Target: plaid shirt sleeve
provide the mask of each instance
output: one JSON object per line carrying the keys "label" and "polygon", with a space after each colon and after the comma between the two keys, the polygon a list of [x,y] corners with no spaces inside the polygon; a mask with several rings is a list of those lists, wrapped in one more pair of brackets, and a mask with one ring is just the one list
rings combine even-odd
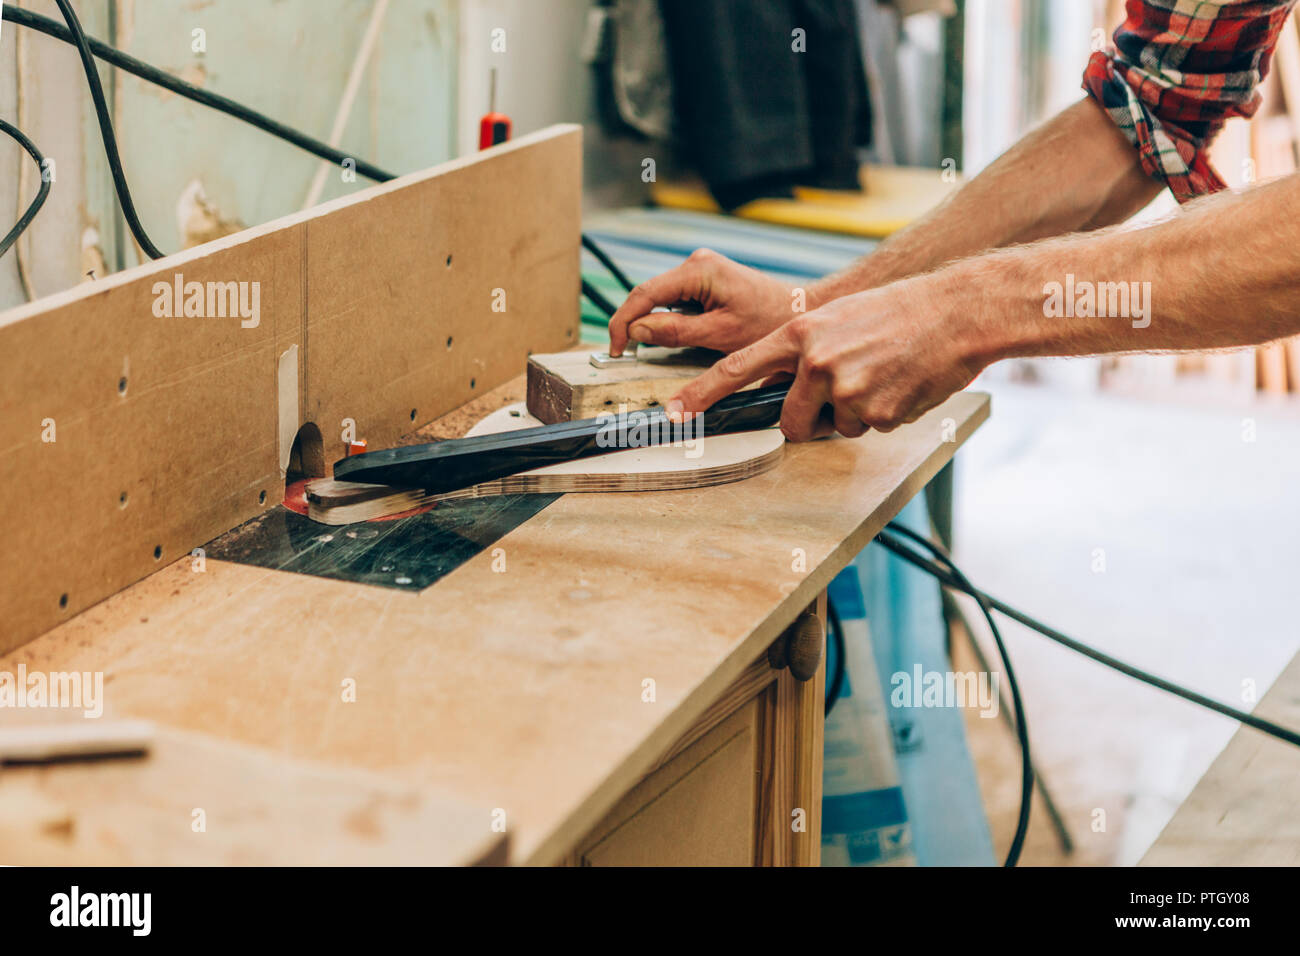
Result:
{"label": "plaid shirt sleeve", "polygon": [[1164,182],[1180,202],[1224,188],[1225,184],[1211,167],[1204,152],[1226,121],[1233,116],[1250,117],[1259,107],[1257,87],[1267,72],[1272,52],[1294,0],[1126,0],[1126,20],[1114,34],[1114,50],[1093,53],[1084,76],[1083,89],[1098,103],[1139,151],[1142,167],[1149,175]]}

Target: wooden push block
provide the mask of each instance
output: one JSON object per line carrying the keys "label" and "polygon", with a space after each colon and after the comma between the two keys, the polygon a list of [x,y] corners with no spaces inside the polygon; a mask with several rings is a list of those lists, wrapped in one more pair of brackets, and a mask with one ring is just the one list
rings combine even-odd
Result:
{"label": "wooden push block", "polygon": [[604,413],[617,413],[621,404],[632,410],[660,405],[675,393],[688,380],[700,374],[717,360],[719,353],[702,349],[640,346],[635,362],[614,364],[599,368],[591,363],[592,350],[532,355],[527,367],[527,409],[531,415],[546,424],[592,418]]}

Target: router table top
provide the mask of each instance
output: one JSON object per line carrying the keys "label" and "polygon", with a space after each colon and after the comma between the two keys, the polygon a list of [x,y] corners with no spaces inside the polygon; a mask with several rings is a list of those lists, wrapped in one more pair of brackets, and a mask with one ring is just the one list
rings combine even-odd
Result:
{"label": "router table top", "polygon": [[[200,574],[185,557],[0,659],[0,670],[104,671],[106,716],[151,718],[169,733],[202,734],[242,751],[253,748],[313,766],[383,777],[402,787],[429,788],[480,814],[487,834],[495,811],[504,811],[512,862],[552,863],[579,839],[941,467],[989,414],[987,395],[961,392],[917,422],[891,433],[789,446],[775,470],[734,484],[690,491],[564,495],[425,590],[397,590],[212,559]],[[423,436],[461,434],[477,415],[522,393],[522,378],[421,431]],[[69,771],[84,775],[83,810],[96,806],[94,765]],[[377,839],[398,845],[409,829],[380,827]],[[645,680],[655,681],[655,702],[642,701]],[[0,822],[4,816],[5,772],[0,774]],[[162,784],[155,770],[148,785],[156,791]]]}

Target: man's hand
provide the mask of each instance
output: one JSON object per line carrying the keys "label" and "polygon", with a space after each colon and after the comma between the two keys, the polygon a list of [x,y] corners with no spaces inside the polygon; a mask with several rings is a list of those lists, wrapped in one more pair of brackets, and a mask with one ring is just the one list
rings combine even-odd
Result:
{"label": "man's hand", "polygon": [[[813,308],[815,304],[806,301],[808,293],[790,287],[762,273],[732,261],[710,250],[702,249],[692,254],[683,264],[636,287],[610,320],[610,355],[620,355],[629,340],[666,347],[695,346],[730,352],[751,344],[797,316],[796,307]],[[699,309],[699,315],[678,312],[652,313],[654,307]]]}
{"label": "man's hand", "polygon": [[794,375],[794,381],[783,407],[781,429],[790,441],[805,441],[831,432],[823,407],[832,406],[834,431],[857,438],[870,427],[884,432],[916,419],[966,385],[988,364],[974,344],[981,324],[969,311],[971,297],[933,274],[843,297],[780,326],[762,339],[728,355],[677,393],[668,404],[669,412],[699,413],[746,384],[775,376]]}

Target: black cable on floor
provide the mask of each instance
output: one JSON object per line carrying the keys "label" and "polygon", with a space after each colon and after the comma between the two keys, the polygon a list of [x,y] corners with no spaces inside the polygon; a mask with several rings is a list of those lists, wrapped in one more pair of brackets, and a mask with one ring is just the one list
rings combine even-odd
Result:
{"label": "black cable on floor", "polygon": [[28,152],[37,164],[40,186],[36,196],[11,230],[0,241],[0,258],[4,255],[31,223],[45,202],[51,190],[51,184],[45,175],[44,156],[36,146],[21,130],[0,118],[0,130],[12,138]]}
{"label": "black cable on floor", "polygon": [[993,609],[1060,644],[1088,658],[1171,694],[1232,719],[1295,746],[1300,746],[1300,733],[1250,713],[1242,711],[1186,688],[1099,651],[1048,626],[987,593],[971,588],[943,567],[906,548],[901,542],[888,543],[879,537],[878,540],[890,550],[937,578],[945,585],[984,601]]}
{"label": "black cable on floor", "polygon": [[846,672],[846,643],[841,619],[834,601],[828,591],[827,596],[828,638],[834,647],[836,655],[836,666],[827,687],[824,710],[824,716],[828,716],[841,695]]}
{"label": "black cable on floor", "polygon": [[992,616],[992,606],[953,563],[946,549],[896,522],[889,522],[886,530],[879,533],[876,539],[889,550],[904,557],[914,553],[890,533],[903,535],[928,550],[947,570],[951,579],[959,582],[960,588],[975,598],[988,624],[1001,659],[1011,695],[1017,735],[1021,750],[1022,773],[1020,805],[1016,829],[1003,866],[1015,866],[1020,856],[1027,833],[1032,803],[1033,771],[1027,725],[1019,686],[1005,644]]}

